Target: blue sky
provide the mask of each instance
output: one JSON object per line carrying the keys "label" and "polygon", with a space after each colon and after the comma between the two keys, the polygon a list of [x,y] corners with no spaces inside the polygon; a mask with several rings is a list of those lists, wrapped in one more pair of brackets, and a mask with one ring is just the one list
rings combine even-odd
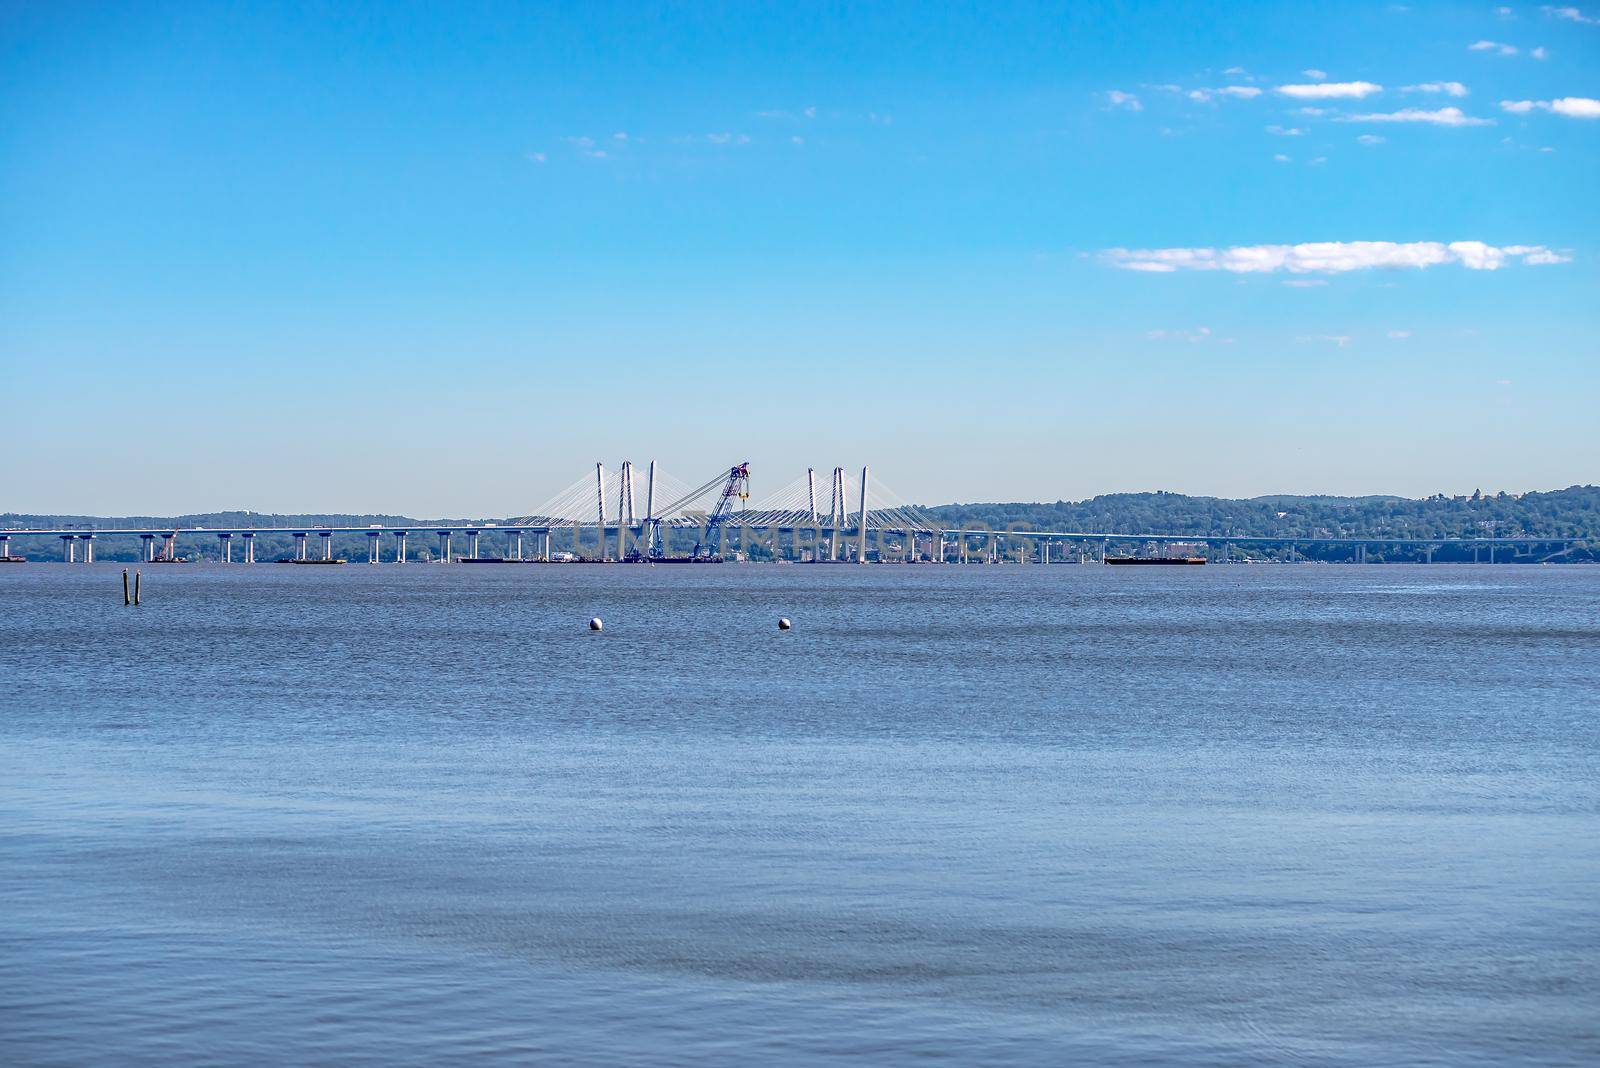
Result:
{"label": "blue sky", "polygon": [[857,10],[790,4],[7,4],[0,11],[0,510],[117,513],[239,508],[500,516],[535,506],[599,461],[650,460],[689,482],[740,459],[773,489],[805,469],[867,463],[900,497],[920,501],[1077,498],[1107,491],[1422,493],[1550,488],[1599,478],[1600,324],[1600,6],[1457,4],[883,4]]}

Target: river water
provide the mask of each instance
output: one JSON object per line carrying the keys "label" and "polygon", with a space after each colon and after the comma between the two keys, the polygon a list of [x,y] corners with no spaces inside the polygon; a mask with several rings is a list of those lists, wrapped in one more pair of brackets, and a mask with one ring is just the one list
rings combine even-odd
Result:
{"label": "river water", "polygon": [[549,1064],[1596,1064],[1600,1047],[1600,567],[1305,566],[1179,568],[852,566],[146,566],[144,606],[122,607],[119,567],[0,567],[0,1062],[21,1065],[544,1063]]}

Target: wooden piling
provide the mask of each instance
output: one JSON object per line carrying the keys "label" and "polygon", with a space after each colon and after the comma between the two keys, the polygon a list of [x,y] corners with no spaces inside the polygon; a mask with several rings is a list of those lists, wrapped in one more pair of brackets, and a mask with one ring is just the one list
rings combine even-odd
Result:
{"label": "wooden piling", "polygon": [[133,606],[139,606],[141,602],[141,579],[140,572],[136,569],[134,573],[133,600]]}
{"label": "wooden piling", "polygon": [[124,596],[124,602],[125,606],[131,605],[131,600],[129,586],[129,576],[128,569],[124,568],[122,572],[122,584]]}

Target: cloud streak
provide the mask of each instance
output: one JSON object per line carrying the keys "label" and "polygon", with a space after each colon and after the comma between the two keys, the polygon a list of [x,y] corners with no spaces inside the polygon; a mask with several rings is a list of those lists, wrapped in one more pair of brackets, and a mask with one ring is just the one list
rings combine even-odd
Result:
{"label": "cloud streak", "polygon": [[1538,245],[1513,245],[1498,247],[1477,241],[1437,242],[1407,242],[1358,241],[1244,246],[1217,248],[1107,249],[1101,254],[1105,262],[1120,269],[1153,273],[1171,273],[1181,271],[1220,271],[1243,274],[1258,273],[1331,274],[1374,269],[1416,269],[1453,264],[1473,270],[1496,270],[1512,262],[1536,265],[1570,262],[1570,257]]}
{"label": "cloud streak", "polygon": [[1527,114],[1535,110],[1541,110],[1571,118],[1594,120],[1600,118],[1600,100],[1577,97],[1567,97],[1544,101],[1526,100],[1518,101],[1502,100],[1500,106],[1507,112],[1517,114]]}
{"label": "cloud streak", "polygon": [[1275,91],[1280,94],[1296,99],[1306,100],[1327,99],[1360,99],[1382,91],[1382,86],[1374,83],[1362,81],[1352,82],[1320,82],[1312,84],[1291,84],[1278,86]]}
{"label": "cloud streak", "polygon": [[1600,25],[1600,18],[1586,16],[1580,9],[1570,6],[1545,6],[1540,9],[1546,14],[1556,18],[1581,24]]}
{"label": "cloud streak", "polygon": [[1429,82],[1403,87],[1401,91],[1407,93],[1416,92],[1432,94],[1443,94],[1458,98],[1470,95],[1466,85],[1456,81],[1447,82]]}
{"label": "cloud streak", "polygon": [[1406,108],[1394,112],[1345,115],[1337,117],[1337,121],[1373,123],[1421,123],[1453,127],[1493,125],[1495,120],[1469,116],[1454,106],[1431,110],[1416,108]]}

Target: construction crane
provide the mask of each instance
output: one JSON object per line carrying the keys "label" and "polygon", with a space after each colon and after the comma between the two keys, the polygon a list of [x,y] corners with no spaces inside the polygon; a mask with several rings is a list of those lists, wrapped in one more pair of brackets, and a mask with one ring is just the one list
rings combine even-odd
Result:
{"label": "construction crane", "polygon": [[[749,465],[747,461],[729,469],[660,510],[658,515],[647,517],[645,522],[646,546],[645,557],[652,561],[666,559],[661,531],[662,517],[670,517],[683,508],[721,486],[717,502],[707,516],[703,542],[697,541],[690,559],[696,561],[706,561],[714,559],[720,528],[731,512],[736,497],[742,504],[749,499]],[[639,559],[636,550],[630,554],[630,559]]]}

